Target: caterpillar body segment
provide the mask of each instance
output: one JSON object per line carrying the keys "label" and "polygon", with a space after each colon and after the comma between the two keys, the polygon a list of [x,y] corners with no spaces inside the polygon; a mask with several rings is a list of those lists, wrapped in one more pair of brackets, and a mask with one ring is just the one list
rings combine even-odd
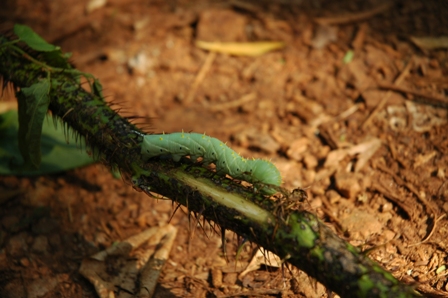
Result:
{"label": "caterpillar body segment", "polygon": [[195,133],[191,133],[185,134],[184,132],[184,138],[188,139],[190,142],[190,150],[191,148],[190,155],[191,159],[195,161],[200,157],[205,157],[203,156],[207,153],[203,145],[206,138],[211,138],[207,136]]}
{"label": "caterpillar body segment", "polygon": [[[219,160],[218,158],[226,151],[226,147],[228,148],[224,143],[219,140],[215,138],[212,138],[208,136],[204,136],[204,143],[206,146],[206,151],[203,157],[205,165],[206,164],[214,163]],[[216,163],[216,167],[218,171],[222,169],[222,164],[220,164]]]}
{"label": "caterpillar body segment", "polygon": [[203,159],[203,163],[208,166],[211,162],[215,164],[217,173],[229,175],[236,179],[244,180],[253,183],[257,183],[272,184],[276,186],[281,186],[281,175],[277,168],[270,162],[266,160],[256,159],[246,159],[242,157],[218,139],[203,134],[178,132],[178,133],[155,135],[144,135],[141,152],[144,157],[149,158],[164,155],[171,155],[174,161],[179,161],[182,156],[189,155],[194,162],[201,156]]}
{"label": "caterpillar body segment", "polygon": [[188,138],[185,138],[185,142],[177,142],[177,139],[175,138],[170,134],[165,134],[164,137],[166,145],[166,148],[168,152],[167,154],[171,154],[173,158],[173,160],[178,161],[179,161],[181,157],[189,154],[190,150],[190,143]]}

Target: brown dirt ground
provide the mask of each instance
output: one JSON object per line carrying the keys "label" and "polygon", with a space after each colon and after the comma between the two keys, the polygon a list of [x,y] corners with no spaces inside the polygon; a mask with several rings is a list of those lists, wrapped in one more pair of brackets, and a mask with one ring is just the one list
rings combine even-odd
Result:
{"label": "brown dirt ground", "polygon": [[[101,80],[109,101],[119,102],[123,116],[138,116],[151,120],[141,121],[152,132],[194,131],[204,132],[225,141],[244,156],[269,158],[280,169],[286,188],[306,187],[312,209],[342,237],[365,250],[371,249],[370,256],[406,283],[417,282],[420,290],[428,296],[447,297],[448,291],[448,222],[448,127],[447,123],[448,55],[446,48],[427,50],[412,44],[411,37],[448,36],[448,6],[442,1],[397,1],[386,8],[377,1],[237,1],[149,1],[111,0],[96,10],[86,14],[87,0],[11,0],[4,3],[2,29],[18,21],[29,25],[46,39],[73,53],[73,61],[80,70],[92,73]],[[0,297],[97,297],[94,287],[78,273],[82,259],[145,228],[166,224],[170,219],[174,209],[169,201],[155,200],[133,190],[129,183],[114,178],[104,166],[98,164],[57,175],[32,178],[0,177]],[[233,265],[238,238],[228,232],[226,243],[230,256],[229,264],[222,257],[220,236],[206,226],[203,231],[189,221],[186,210],[177,210],[171,221],[180,230],[160,278],[155,297],[207,297],[254,296],[329,297],[329,293],[297,269],[285,270],[266,266],[239,281]],[[195,39],[214,41],[280,40],[286,42],[286,48],[253,58],[209,53],[194,46]],[[248,262],[255,247],[246,246],[240,258],[243,264]],[[222,285],[216,287],[211,281],[220,271],[223,275]],[[343,58],[350,49],[355,53],[351,63],[344,63]],[[332,17],[341,17],[338,23],[328,25]],[[365,17],[361,19],[349,19],[348,14]],[[381,13],[363,15],[379,8]]]}

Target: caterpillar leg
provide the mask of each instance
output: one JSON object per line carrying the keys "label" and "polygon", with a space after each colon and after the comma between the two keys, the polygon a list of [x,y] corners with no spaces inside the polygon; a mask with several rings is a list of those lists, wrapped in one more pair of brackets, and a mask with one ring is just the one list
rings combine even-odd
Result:
{"label": "caterpillar leg", "polygon": [[178,162],[179,162],[183,155],[174,155],[173,153],[172,157],[173,161]]}

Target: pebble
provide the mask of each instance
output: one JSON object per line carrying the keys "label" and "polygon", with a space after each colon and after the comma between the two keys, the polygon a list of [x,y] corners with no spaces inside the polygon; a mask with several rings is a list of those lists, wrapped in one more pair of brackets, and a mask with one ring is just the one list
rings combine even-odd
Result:
{"label": "pebble", "polygon": [[16,216],[12,215],[8,215],[3,218],[1,222],[2,226],[6,229],[4,230],[10,231],[14,230],[15,226],[19,223],[19,218]]}
{"label": "pebble", "polygon": [[147,227],[147,217],[146,215],[148,214],[142,214],[142,215],[138,217],[135,221],[137,225],[141,228],[143,228]]}
{"label": "pebble", "polygon": [[4,298],[26,298],[27,296],[22,281],[19,279],[15,279],[5,285],[3,289],[1,289],[0,293],[2,293]]}
{"label": "pebble", "polygon": [[260,134],[258,138],[252,140],[252,146],[260,149],[265,152],[272,154],[276,153],[280,148],[280,146],[270,135],[266,134]]}
{"label": "pebble", "polygon": [[317,148],[316,154],[316,158],[321,159],[326,159],[327,157],[327,156],[331,150],[332,149],[328,146],[319,146],[321,147]]}
{"label": "pebble", "polygon": [[7,265],[8,258],[6,254],[5,250],[0,250],[0,268],[5,268]]}
{"label": "pebble", "polygon": [[442,207],[444,211],[448,213],[448,202],[445,202]]}
{"label": "pebble", "polygon": [[19,258],[25,254],[28,248],[26,242],[27,234],[25,233],[21,233],[11,237],[6,245],[6,252],[10,255],[15,258]]}
{"label": "pebble", "polygon": [[237,279],[237,273],[228,273],[224,275],[223,282],[224,283],[228,285],[232,285],[236,283]]}
{"label": "pebble", "polygon": [[290,285],[291,289],[293,292],[293,293],[297,295],[301,293],[301,288],[299,283],[296,278],[291,278],[290,281]]}
{"label": "pebble", "polygon": [[103,232],[97,232],[95,236],[95,241],[98,245],[102,245],[107,247],[110,243],[109,237]]}
{"label": "pebble", "polygon": [[286,153],[289,158],[294,160],[301,161],[303,157],[303,153],[304,153],[308,150],[309,140],[308,138],[301,138],[292,142],[289,148]]}
{"label": "pebble", "polygon": [[261,281],[268,281],[270,278],[270,273],[265,271],[261,271],[261,270],[254,274],[254,281],[260,282]]}
{"label": "pebble", "polygon": [[312,185],[311,186],[310,191],[313,195],[318,196],[324,195],[325,193],[325,187],[321,187],[323,186],[318,184],[314,184]]}
{"label": "pebble", "polygon": [[247,20],[245,16],[229,9],[208,9],[200,14],[197,26],[197,37],[199,40],[228,42],[241,41],[245,41],[246,37],[246,28]]}
{"label": "pebble", "polygon": [[388,202],[384,204],[383,203],[381,210],[381,212],[385,213],[389,212],[393,210],[393,204],[389,202]]}
{"label": "pebble", "polygon": [[211,273],[212,279],[212,285],[216,288],[220,288],[223,284],[223,274],[221,270],[219,269],[212,269]]}
{"label": "pebble", "polygon": [[315,210],[322,207],[323,203],[321,198],[318,196],[314,198],[310,201],[310,205],[313,211],[314,210]]}
{"label": "pebble", "polygon": [[259,149],[267,153],[273,154],[277,152],[280,148],[280,146],[276,140],[270,135],[259,130],[255,128],[249,128],[241,131],[237,133],[233,136],[234,140],[242,147],[246,148],[251,147]]}
{"label": "pebble", "polygon": [[354,198],[361,191],[361,187],[356,177],[353,175],[349,173],[337,173],[334,178],[335,178],[335,185],[337,189],[341,195],[347,198]]}
{"label": "pebble", "polygon": [[341,226],[344,231],[348,231],[351,239],[358,241],[363,241],[364,239],[368,239],[372,235],[381,233],[383,226],[375,216],[370,213],[370,211],[362,210],[353,206],[346,208],[347,212],[339,215],[339,219]]}
{"label": "pebble", "polygon": [[337,203],[341,198],[340,194],[337,191],[333,190],[329,190],[326,194],[326,196],[330,203],[333,204]]}
{"label": "pebble", "polygon": [[21,258],[19,262],[20,262],[20,264],[24,267],[29,267],[30,263],[29,259],[24,257],[25,258]]}
{"label": "pebble", "polygon": [[58,228],[59,224],[57,220],[50,218],[45,217],[41,219],[36,224],[32,226],[32,231],[37,234],[49,234],[56,230]]}
{"label": "pebble", "polygon": [[249,275],[245,275],[241,281],[244,287],[248,288],[253,282],[254,281],[254,277],[252,275],[248,274]]}
{"label": "pebble", "polygon": [[335,149],[337,150],[332,150],[326,157],[324,165],[325,168],[335,168],[339,166],[341,161],[348,155],[348,151],[345,149]]}
{"label": "pebble", "polygon": [[44,278],[40,278],[32,281],[27,284],[27,297],[30,298],[36,298],[44,296],[55,288],[58,284],[58,282],[56,278],[52,277],[46,277]]}
{"label": "pebble", "polygon": [[59,235],[57,234],[50,234],[48,237],[48,242],[51,247],[56,248],[61,246],[61,239]]}
{"label": "pebble", "polygon": [[[394,239],[396,235],[396,233],[388,229],[385,229],[382,233],[382,235],[381,235],[384,239],[384,243],[386,243]],[[393,249],[396,250],[396,249],[393,245]]]}
{"label": "pebble", "polygon": [[[15,176],[3,176],[2,179],[2,184],[8,187],[8,189],[19,189],[20,187],[20,183],[19,185],[20,180]],[[22,180],[26,180],[28,179],[24,179]]]}
{"label": "pebble", "polygon": [[47,236],[40,235],[35,238],[31,248],[32,251],[37,253],[44,254],[48,253],[48,248],[49,248]]}
{"label": "pebble", "polygon": [[304,155],[303,162],[306,168],[309,170],[316,168],[318,164],[318,160],[317,159],[314,155],[308,153]]}
{"label": "pebble", "polygon": [[41,181],[38,181],[35,188],[29,191],[26,196],[26,201],[24,201],[24,203],[30,206],[36,207],[39,206],[48,206],[50,201],[53,199],[55,191],[53,187],[45,185],[45,182]]}

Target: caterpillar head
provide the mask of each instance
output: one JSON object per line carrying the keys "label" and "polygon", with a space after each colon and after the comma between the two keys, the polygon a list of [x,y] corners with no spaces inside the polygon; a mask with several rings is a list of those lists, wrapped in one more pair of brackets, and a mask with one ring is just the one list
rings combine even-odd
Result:
{"label": "caterpillar head", "polygon": [[254,181],[262,182],[262,183],[275,185],[280,187],[282,180],[281,175],[279,171],[271,162],[264,160],[257,159],[255,160],[250,160],[251,166],[251,173]]}

